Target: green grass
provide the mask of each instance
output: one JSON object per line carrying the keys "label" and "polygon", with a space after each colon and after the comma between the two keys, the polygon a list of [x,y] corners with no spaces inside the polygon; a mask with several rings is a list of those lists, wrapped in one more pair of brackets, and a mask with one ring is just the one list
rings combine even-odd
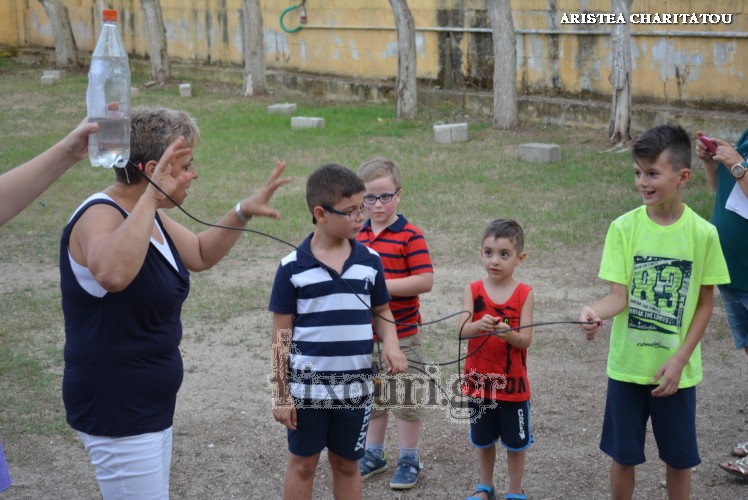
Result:
{"label": "green grass", "polygon": [[[180,98],[176,85],[141,90],[134,105],[158,105],[183,109],[196,116],[203,138],[194,154],[201,178],[192,185],[185,208],[203,220],[215,221],[264,180],[278,160],[286,160],[293,183],[280,191],[272,203],[284,214],[281,222],[254,219],[250,227],[298,244],[312,229],[304,198],[305,178],[320,164],[334,162],[354,167],[373,154],[392,157],[402,166],[404,188],[400,210],[425,231],[437,267],[474,261],[482,227],[496,217],[515,217],[526,229],[526,250],[539,261],[555,252],[602,246],[610,220],[639,204],[629,154],[598,153],[607,148],[604,131],[527,125],[512,131],[494,131],[488,119],[470,119],[471,141],[447,146],[433,141],[433,122],[456,115],[453,109],[423,112],[421,121],[397,122],[393,105],[331,103],[295,94],[252,99],[241,98],[237,87],[193,80],[194,98]],[[0,438],[11,441],[18,433],[59,434],[65,426],[59,391],[62,365],[62,319],[58,284],[56,278],[40,288],[29,288],[3,279],[0,343]],[[86,74],[68,74],[53,88],[40,85],[41,70],[0,59],[0,173],[28,160],[60,139],[85,116]],[[0,266],[32,273],[57,268],[60,233],[73,209],[90,194],[105,187],[113,181],[112,171],[92,168],[85,161],[75,167],[22,214],[2,228]],[[246,286],[224,285],[221,267],[193,278],[193,292],[185,305],[184,320],[216,325],[214,329],[249,309],[264,315],[272,275],[251,274]],[[272,269],[290,247],[255,234],[244,236],[227,259],[234,266]],[[517,145],[528,142],[554,142],[562,145],[562,162],[551,165],[525,164],[518,159]],[[326,128],[317,130],[291,130],[288,116],[267,115],[268,104],[286,101],[298,103],[298,114],[326,118]],[[697,170],[684,198],[699,214],[709,217],[712,201],[701,170]],[[426,352],[451,353],[453,321],[435,328]],[[203,227],[173,209],[173,217],[197,232]],[[225,341],[250,347],[254,341],[246,336]],[[132,81],[139,86],[149,77],[136,73]],[[211,333],[198,332],[198,339]]]}

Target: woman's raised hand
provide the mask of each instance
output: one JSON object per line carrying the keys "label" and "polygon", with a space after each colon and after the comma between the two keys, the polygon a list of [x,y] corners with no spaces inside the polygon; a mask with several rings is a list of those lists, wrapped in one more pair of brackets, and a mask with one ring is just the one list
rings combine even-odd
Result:
{"label": "woman's raised hand", "polygon": [[241,201],[241,211],[247,217],[255,215],[269,217],[277,219],[281,217],[280,212],[270,207],[269,203],[276,190],[280,187],[292,181],[289,177],[283,178],[281,176],[286,167],[285,161],[278,161],[274,170],[264,186],[248,197]]}

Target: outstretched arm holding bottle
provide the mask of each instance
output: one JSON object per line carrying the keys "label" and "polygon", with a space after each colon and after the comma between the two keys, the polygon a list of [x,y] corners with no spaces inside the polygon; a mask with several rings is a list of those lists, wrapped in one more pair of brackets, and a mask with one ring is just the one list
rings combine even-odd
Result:
{"label": "outstretched arm holding bottle", "polygon": [[88,156],[88,138],[90,134],[98,130],[98,123],[89,123],[87,117],[72,131],[63,139],[38,156],[0,176],[0,225],[4,224],[17,215],[40,195],[54,182],[73,165]]}

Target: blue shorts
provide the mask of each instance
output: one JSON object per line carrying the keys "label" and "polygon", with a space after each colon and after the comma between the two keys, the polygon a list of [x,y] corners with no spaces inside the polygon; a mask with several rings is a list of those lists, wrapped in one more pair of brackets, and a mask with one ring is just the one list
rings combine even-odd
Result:
{"label": "blue shorts", "polygon": [[479,403],[472,399],[467,403],[472,414],[477,415],[481,410],[481,406],[485,407],[484,413],[470,422],[470,439],[474,447],[481,448],[492,446],[500,439],[503,446],[510,451],[525,451],[534,441],[530,427],[530,401],[516,402],[497,401],[496,407],[492,408],[488,407],[492,402]]}
{"label": "blue shorts", "polygon": [[644,450],[647,420],[651,417],[653,432],[658,447],[660,459],[668,465],[676,469],[689,469],[701,463],[698,451],[695,423],[696,407],[696,396],[695,387],[680,389],[673,395],[666,397],[655,397],[650,394],[656,385],[642,385],[609,379],[600,449],[620,464],[627,466],[639,465],[646,461]]}
{"label": "blue shorts", "polygon": [[743,291],[724,285],[719,285],[718,288],[725,310],[727,318],[735,343],[737,349],[744,349],[748,348],[748,292]]}
{"label": "blue shorts", "polygon": [[326,447],[334,453],[346,459],[357,460],[364,456],[366,436],[372,409],[370,404],[357,408],[321,408],[297,407],[297,430],[288,430],[288,449],[292,454],[300,456],[311,456],[319,453]]}

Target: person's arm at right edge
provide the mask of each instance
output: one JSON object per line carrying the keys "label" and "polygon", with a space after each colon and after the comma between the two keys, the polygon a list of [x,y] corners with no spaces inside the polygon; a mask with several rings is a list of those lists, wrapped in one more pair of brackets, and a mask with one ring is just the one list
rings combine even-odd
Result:
{"label": "person's arm at right edge", "polygon": [[703,131],[697,131],[697,137],[695,141],[695,149],[697,156],[702,162],[709,190],[716,191],[717,185],[717,170],[719,163],[713,159],[713,156],[707,149],[698,137],[698,134],[703,134]]}
{"label": "person's arm at right edge", "polygon": [[275,385],[273,396],[273,415],[275,420],[281,423],[291,430],[295,430],[297,426],[297,416],[296,411],[288,383],[288,369],[290,346],[290,342],[292,335],[294,318],[293,314],[285,314],[273,313],[271,366],[272,372],[272,381]]}
{"label": "person's arm at right edge", "polygon": [[593,340],[603,321],[612,318],[624,310],[628,304],[627,287],[618,283],[611,283],[609,293],[602,299],[593,305],[583,307],[580,314],[579,321],[585,323],[591,323],[580,325],[582,330],[586,335],[588,340]]}
{"label": "person's arm at right edge", "polygon": [[[721,162],[728,170],[734,165],[744,162],[742,157],[732,145],[721,139],[712,136],[712,140],[717,146],[717,152],[712,156],[698,138],[695,142],[696,146],[696,154],[703,164],[708,186],[712,191],[716,191],[717,187],[717,171]],[[738,184],[748,198],[748,178],[744,177],[738,181]]]}
{"label": "person's arm at right edge", "polygon": [[[718,167],[718,163],[721,162],[728,171],[735,165],[745,162],[743,158],[737,150],[730,144],[720,139],[716,138],[714,140],[718,147],[717,152],[712,158],[713,163],[715,163],[714,171],[715,183],[714,188],[716,191],[716,172]],[[744,175],[740,179],[736,179],[736,183],[743,192],[746,197],[748,197],[748,176]]]}

